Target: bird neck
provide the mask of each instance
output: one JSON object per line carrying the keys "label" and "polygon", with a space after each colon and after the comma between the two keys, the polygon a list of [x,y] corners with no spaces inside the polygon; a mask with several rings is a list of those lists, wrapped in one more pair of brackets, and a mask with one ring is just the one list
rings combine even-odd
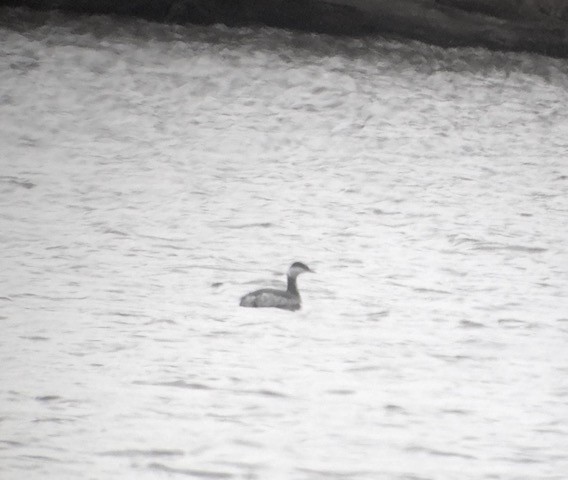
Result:
{"label": "bird neck", "polygon": [[288,293],[290,293],[294,295],[299,295],[298,288],[297,290],[296,276],[292,276],[288,275],[287,278],[287,289]]}

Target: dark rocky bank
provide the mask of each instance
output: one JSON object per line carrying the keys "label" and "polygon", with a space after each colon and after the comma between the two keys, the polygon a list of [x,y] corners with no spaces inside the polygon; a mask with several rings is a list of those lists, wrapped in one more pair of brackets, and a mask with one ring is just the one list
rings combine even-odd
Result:
{"label": "dark rocky bank", "polygon": [[41,9],[56,9],[87,14],[113,14],[135,16],[158,22],[207,24],[222,23],[231,26],[258,24],[300,30],[342,35],[391,35],[418,40],[445,47],[480,46],[496,50],[525,51],[563,58],[568,58],[568,0],[302,0],[11,0],[0,0],[0,4]]}

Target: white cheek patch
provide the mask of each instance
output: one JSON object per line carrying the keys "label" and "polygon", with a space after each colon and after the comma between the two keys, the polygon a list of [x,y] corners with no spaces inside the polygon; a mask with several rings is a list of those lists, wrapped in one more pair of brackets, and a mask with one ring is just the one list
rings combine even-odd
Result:
{"label": "white cheek patch", "polygon": [[291,276],[297,276],[304,271],[303,269],[296,267],[291,267],[289,270],[288,275]]}

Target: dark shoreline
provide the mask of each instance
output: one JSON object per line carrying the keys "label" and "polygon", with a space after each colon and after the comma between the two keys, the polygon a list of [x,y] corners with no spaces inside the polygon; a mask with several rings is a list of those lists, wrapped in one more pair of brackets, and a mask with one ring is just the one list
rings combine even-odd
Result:
{"label": "dark shoreline", "polygon": [[398,36],[444,47],[483,47],[493,50],[531,52],[561,58],[568,58],[568,2],[561,0],[396,0],[275,0],[146,0],[0,0],[0,5],[21,6],[41,10],[55,9],[83,14],[112,14],[138,17],[153,21],[180,24],[206,24],[221,23],[230,26],[263,25],[312,32],[352,36],[373,35]]}

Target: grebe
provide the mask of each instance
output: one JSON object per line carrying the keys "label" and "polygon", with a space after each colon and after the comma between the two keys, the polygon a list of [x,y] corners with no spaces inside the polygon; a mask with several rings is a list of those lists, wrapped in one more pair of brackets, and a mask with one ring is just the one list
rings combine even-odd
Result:
{"label": "grebe", "polygon": [[308,266],[300,262],[295,262],[290,267],[287,274],[287,290],[279,290],[267,288],[258,290],[247,294],[240,299],[240,306],[257,308],[264,307],[274,307],[294,311],[301,308],[301,299],[297,288],[296,281],[297,276],[305,272],[314,272]]}

